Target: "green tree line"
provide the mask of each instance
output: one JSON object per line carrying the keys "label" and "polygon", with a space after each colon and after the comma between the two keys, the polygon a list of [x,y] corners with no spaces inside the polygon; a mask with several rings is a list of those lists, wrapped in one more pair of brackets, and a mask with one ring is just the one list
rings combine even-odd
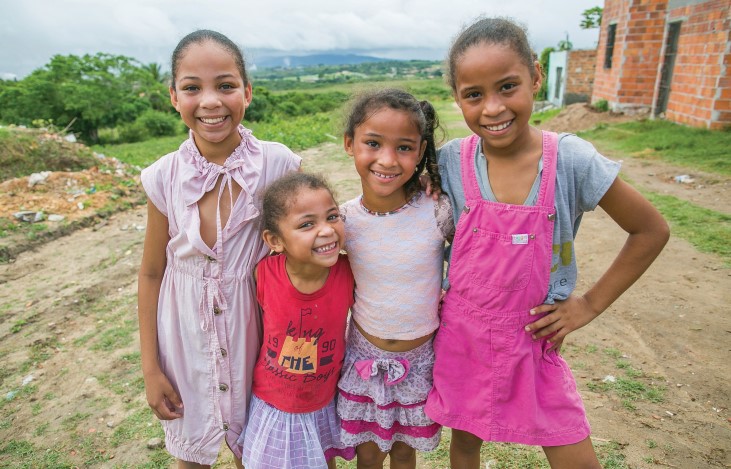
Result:
{"label": "green tree line", "polygon": [[[0,122],[31,127],[51,125],[58,129],[68,129],[88,144],[134,142],[156,137],[181,133],[185,128],[170,102],[168,89],[169,75],[162,73],[159,64],[143,64],[129,57],[99,53],[95,55],[55,55],[49,63],[20,80],[0,80]],[[269,120],[327,112],[340,106],[350,97],[344,92],[307,93],[300,91],[273,93],[266,88],[257,86],[252,104],[247,111],[246,119],[250,121]]]}

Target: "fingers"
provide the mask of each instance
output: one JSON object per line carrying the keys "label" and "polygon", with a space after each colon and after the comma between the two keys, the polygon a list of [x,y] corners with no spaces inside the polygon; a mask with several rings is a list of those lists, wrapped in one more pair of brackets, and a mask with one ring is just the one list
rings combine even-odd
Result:
{"label": "fingers", "polygon": [[552,312],[558,309],[559,305],[558,303],[554,304],[544,304],[537,306],[533,308],[529,311],[530,315],[537,315]]}

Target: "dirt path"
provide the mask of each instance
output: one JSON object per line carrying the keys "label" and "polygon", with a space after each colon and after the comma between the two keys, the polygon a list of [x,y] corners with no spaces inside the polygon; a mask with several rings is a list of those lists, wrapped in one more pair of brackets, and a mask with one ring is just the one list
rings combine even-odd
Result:
{"label": "dirt path", "polygon": [[[145,219],[144,207],[117,214],[101,226],[83,229],[19,255],[14,263],[0,265],[0,442],[0,461],[0,466],[20,466],[28,457],[42,467],[56,467],[63,461],[83,467],[137,466],[141,461],[160,460],[159,451],[145,448],[148,439],[159,434],[159,425],[144,412],[144,393],[138,371],[139,362],[136,322],[136,272],[141,256]],[[563,352],[575,372],[598,446],[617,443],[628,467],[731,467],[731,423],[729,383],[731,356],[731,317],[726,306],[731,303],[731,270],[715,256],[699,253],[684,240],[673,237],[657,261],[637,284],[593,324],[571,335]],[[652,161],[624,160],[623,171],[629,180],[647,189],[684,198],[702,206],[728,213],[730,180],[714,177],[696,187],[673,182],[669,175],[681,174],[675,168]],[[585,216],[577,242],[582,291],[605,270],[624,241],[621,232],[601,210]],[[358,192],[358,179],[339,146],[330,144],[303,152],[306,169],[326,171],[337,187],[342,202]],[[228,468],[231,459],[225,455],[219,464]],[[615,383],[603,382],[610,375],[615,377]],[[432,467],[422,461],[419,467]]]}

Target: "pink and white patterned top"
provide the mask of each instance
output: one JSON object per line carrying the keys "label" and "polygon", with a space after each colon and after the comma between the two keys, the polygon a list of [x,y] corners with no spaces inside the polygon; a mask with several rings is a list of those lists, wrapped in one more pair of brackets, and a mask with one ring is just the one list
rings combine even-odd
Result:
{"label": "pink and white patterned top", "polygon": [[451,238],[454,228],[451,206],[446,196],[441,196],[437,202],[420,192],[408,203],[399,209],[385,214],[370,212],[361,204],[361,196],[341,205],[341,212],[345,217],[346,240],[345,248],[348,253],[355,279],[355,303],[351,309],[353,318],[367,333],[383,339],[410,340],[425,336],[436,330],[439,324],[438,311],[444,262],[445,239]]}

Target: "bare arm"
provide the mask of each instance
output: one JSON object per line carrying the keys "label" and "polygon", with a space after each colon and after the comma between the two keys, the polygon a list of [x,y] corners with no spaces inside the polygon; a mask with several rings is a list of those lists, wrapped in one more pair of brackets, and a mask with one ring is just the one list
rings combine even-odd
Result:
{"label": "bare arm", "polygon": [[581,296],[573,296],[555,305],[542,305],[532,309],[532,314],[551,313],[526,327],[526,330],[532,333],[535,339],[555,334],[550,340],[559,344],[567,334],[587,324],[604,311],[642,275],[662,250],[669,238],[669,227],[658,211],[638,191],[618,177],[598,204],[628,235],[624,245],[608,269],[594,285]]}
{"label": "bare arm", "polygon": [[180,417],[182,402],[167,378],[162,372],[158,357],[157,318],[158,299],[166,264],[166,248],[169,241],[168,220],[148,198],[147,223],[142,260],[138,278],[138,312],[142,369],[148,403],[158,418],[168,420]]}

